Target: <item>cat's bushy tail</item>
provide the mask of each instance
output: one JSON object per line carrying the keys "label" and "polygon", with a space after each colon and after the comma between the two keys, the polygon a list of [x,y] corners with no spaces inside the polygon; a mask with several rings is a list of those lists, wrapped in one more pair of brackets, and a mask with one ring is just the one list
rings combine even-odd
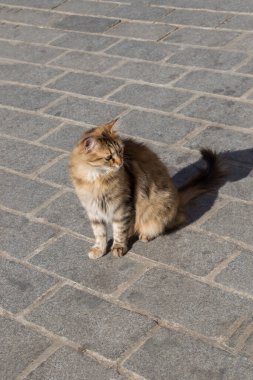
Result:
{"label": "cat's bushy tail", "polygon": [[191,200],[197,197],[202,194],[211,192],[216,190],[223,184],[226,173],[222,163],[219,155],[209,149],[201,149],[200,151],[203,159],[206,163],[206,168],[202,169],[199,169],[199,173],[194,177],[188,181],[185,185],[179,187],[179,193],[181,206],[185,205]]}

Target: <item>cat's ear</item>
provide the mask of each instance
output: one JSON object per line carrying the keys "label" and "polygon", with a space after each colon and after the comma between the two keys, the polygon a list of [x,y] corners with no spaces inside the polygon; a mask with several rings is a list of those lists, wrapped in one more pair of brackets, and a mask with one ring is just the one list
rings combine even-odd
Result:
{"label": "cat's ear", "polygon": [[89,152],[95,149],[95,148],[98,144],[97,140],[96,139],[92,137],[90,137],[86,138],[83,142],[83,145],[86,152]]}
{"label": "cat's ear", "polygon": [[108,133],[113,134],[111,133],[115,132],[116,123],[118,120],[119,119],[115,119],[110,122],[104,125],[103,124],[103,129],[105,129]]}

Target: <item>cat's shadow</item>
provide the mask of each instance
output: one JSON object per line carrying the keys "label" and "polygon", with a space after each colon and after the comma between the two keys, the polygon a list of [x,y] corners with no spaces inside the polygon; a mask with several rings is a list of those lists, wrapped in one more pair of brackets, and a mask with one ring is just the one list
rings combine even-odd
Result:
{"label": "cat's shadow", "polygon": [[[199,197],[190,202],[186,209],[188,220],[188,225],[196,221],[212,208],[213,205],[218,196],[219,190],[222,187],[227,183],[232,182],[236,182],[241,180],[249,175],[253,168],[253,148],[249,149],[234,151],[225,151],[220,153],[219,156],[221,157],[226,173],[226,175],[223,182],[216,191]],[[198,168],[204,168],[204,161],[201,159],[196,162],[187,166],[178,172],[173,176],[173,182],[178,186],[184,184],[189,178],[197,173]]]}

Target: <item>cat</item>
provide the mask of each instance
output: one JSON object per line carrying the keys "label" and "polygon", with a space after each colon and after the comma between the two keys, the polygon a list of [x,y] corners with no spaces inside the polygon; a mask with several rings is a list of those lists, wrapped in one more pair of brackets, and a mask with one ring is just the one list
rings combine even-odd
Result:
{"label": "cat", "polygon": [[95,236],[95,244],[87,255],[92,259],[96,259],[106,254],[107,242],[107,224],[112,223],[113,237],[112,254],[117,257],[123,256],[128,251],[128,241],[130,236],[137,235],[141,241],[147,242],[155,238],[167,229],[174,228],[186,223],[184,207],[189,201],[199,195],[216,189],[223,179],[224,175],[219,156],[214,152],[208,149],[201,149],[202,158],[206,161],[206,168],[201,171],[185,185],[177,189],[170,176],[167,168],[153,151],[143,144],[130,139],[121,139],[115,130],[116,119],[109,123],[87,131],[72,151],[70,159],[70,172],[76,192],[83,206],[86,210]]}

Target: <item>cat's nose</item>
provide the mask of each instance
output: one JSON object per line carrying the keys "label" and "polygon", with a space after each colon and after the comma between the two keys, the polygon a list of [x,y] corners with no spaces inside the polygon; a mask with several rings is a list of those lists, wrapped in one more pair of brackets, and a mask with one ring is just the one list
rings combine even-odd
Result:
{"label": "cat's nose", "polygon": [[123,160],[122,159],[118,159],[114,161],[114,165],[118,168],[122,167],[123,163]]}

